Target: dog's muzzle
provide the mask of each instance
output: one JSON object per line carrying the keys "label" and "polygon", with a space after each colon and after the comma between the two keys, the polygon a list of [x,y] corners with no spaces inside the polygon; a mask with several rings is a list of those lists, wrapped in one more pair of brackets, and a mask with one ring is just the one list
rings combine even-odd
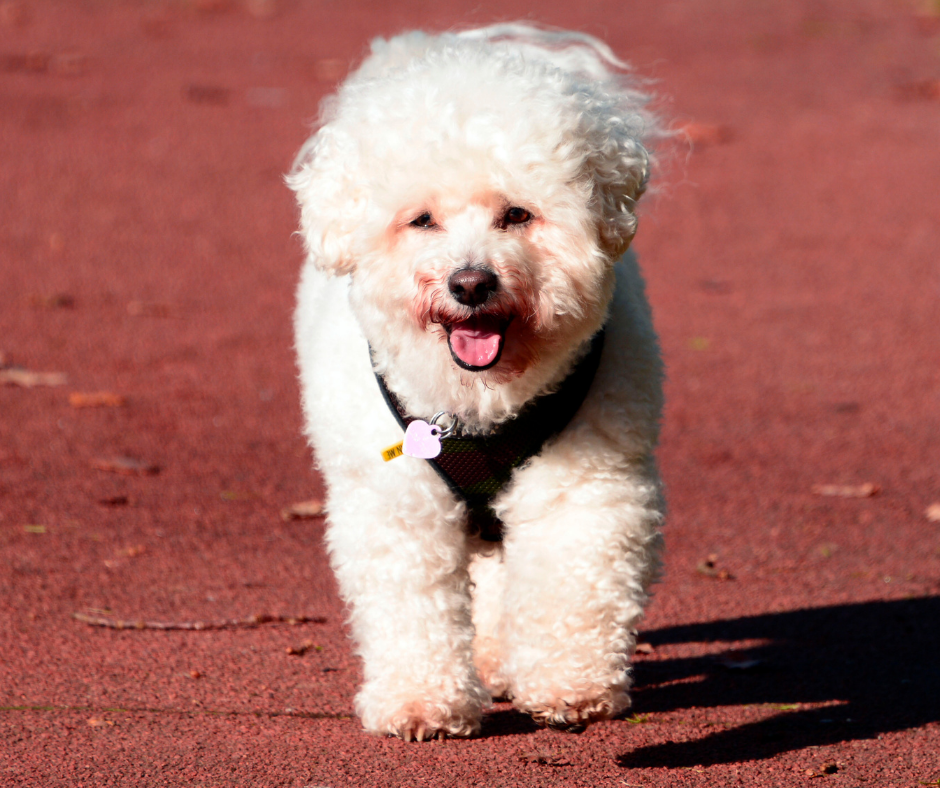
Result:
{"label": "dog's muzzle", "polygon": [[483,268],[477,268],[467,267],[454,272],[448,280],[448,288],[453,298],[462,305],[470,307],[478,307],[483,305],[498,288],[498,277],[493,271]]}
{"label": "dog's muzzle", "polygon": [[499,287],[499,279],[493,271],[485,268],[465,267],[454,272],[447,281],[449,292],[458,303],[473,310],[470,318],[445,325],[453,359],[461,368],[472,371],[483,371],[496,365],[500,359],[505,338],[505,333],[510,321],[506,316],[488,313],[486,306]]}

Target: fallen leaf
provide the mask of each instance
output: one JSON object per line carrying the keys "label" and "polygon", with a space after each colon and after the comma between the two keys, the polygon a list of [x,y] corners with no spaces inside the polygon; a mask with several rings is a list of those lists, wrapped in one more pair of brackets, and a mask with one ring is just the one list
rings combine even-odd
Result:
{"label": "fallen leaf", "polygon": [[52,57],[49,52],[35,51],[25,54],[9,54],[0,56],[0,71],[16,73],[43,73],[47,71]]}
{"label": "fallen leaf", "polygon": [[551,751],[541,748],[532,751],[520,752],[517,757],[523,761],[556,767],[570,765],[570,762],[564,758],[563,754],[556,751]]}
{"label": "fallen leaf", "polygon": [[265,88],[252,88],[246,91],[245,97],[246,103],[250,106],[258,108],[276,109],[285,105],[289,95],[287,89],[276,87],[269,87]]}
{"label": "fallen leaf", "polygon": [[135,300],[128,303],[127,308],[128,315],[135,316],[166,318],[170,316],[171,310],[168,304],[153,302],[139,301]]}
{"label": "fallen leaf", "polygon": [[912,101],[927,101],[940,99],[940,79],[928,79],[924,80],[910,82],[897,86],[898,95],[901,100]]}
{"label": "fallen leaf", "polygon": [[324,513],[324,505],[322,501],[315,499],[303,502],[296,503],[281,510],[281,516],[283,520],[288,521],[303,519],[309,519],[317,517]]}
{"label": "fallen leaf", "polygon": [[227,501],[238,501],[255,500],[261,497],[257,493],[250,491],[227,490],[220,493],[220,499]]}
{"label": "fallen leaf", "polygon": [[641,642],[636,644],[635,649],[635,653],[640,654],[652,654],[655,650],[653,645],[647,642]]}
{"label": "fallen leaf", "polygon": [[158,473],[160,469],[157,465],[132,458],[124,456],[107,458],[100,458],[94,459],[91,463],[92,467],[99,470],[127,475],[153,475]]}
{"label": "fallen leaf", "polygon": [[67,374],[56,372],[34,372],[18,367],[11,367],[4,369],[0,369],[0,383],[28,388],[43,386],[48,386],[52,387],[65,385],[67,378]]}
{"label": "fallen leaf", "polygon": [[699,280],[698,285],[699,289],[705,292],[718,295],[730,294],[734,290],[732,283],[726,280],[712,279]]}
{"label": "fallen leaf", "polygon": [[123,407],[127,402],[123,396],[107,391],[99,391],[97,392],[72,392],[69,396],[69,404],[74,408],[115,407]]}
{"label": "fallen leaf", "polygon": [[690,122],[680,127],[679,131],[692,145],[701,147],[724,144],[730,141],[733,136],[729,127],[724,125]]}
{"label": "fallen leaf", "polygon": [[925,515],[928,521],[933,522],[940,522],[940,502],[930,504],[925,511]]}
{"label": "fallen leaf", "polygon": [[725,581],[734,579],[733,575],[728,570],[717,568],[718,554],[711,554],[703,561],[697,565],[696,570],[700,574],[720,580]]}
{"label": "fallen leaf", "polygon": [[98,504],[109,506],[124,506],[129,504],[129,498],[125,495],[117,495],[98,499]]}
{"label": "fallen leaf", "polygon": [[832,404],[832,409],[834,412],[844,414],[853,414],[858,412],[861,408],[859,402],[849,401]]}
{"label": "fallen leaf", "polygon": [[39,534],[46,534],[46,529],[45,525],[37,524],[28,524],[23,526],[24,531],[28,533]]}
{"label": "fallen leaf", "polygon": [[92,717],[86,721],[88,725],[92,727],[96,727],[113,726],[115,722],[100,718]]}
{"label": "fallen leaf", "polygon": [[40,309],[50,309],[73,308],[75,304],[74,297],[66,293],[55,293],[45,295],[33,294],[29,296],[29,302],[32,307]]}
{"label": "fallen leaf", "polygon": [[299,646],[293,647],[288,647],[285,652],[289,655],[302,656],[316,645],[312,641],[308,640],[303,643]]}
{"label": "fallen leaf", "polygon": [[821,496],[855,498],[865,498],[874,496],[879,493],[881,488],[877,485],[872,483],[865,483],[858,485],[813,485],[811,489],[813,493]]}

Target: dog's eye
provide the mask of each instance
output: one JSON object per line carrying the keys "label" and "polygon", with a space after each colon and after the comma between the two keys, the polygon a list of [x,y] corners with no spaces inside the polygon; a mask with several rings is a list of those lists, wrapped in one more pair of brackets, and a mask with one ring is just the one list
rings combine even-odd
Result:
{"label": "dog's eye", "polygon": [[429,228],[437,226],[432,216],[429,212],[425,212],[414,219],[410,224],[413,226],[425,228]]}
{"label": "dog's eye", "polygon": [[506,225],[517,225],[527,223],[531,218],[530,212],[523,208],[514,205],[507,210],[503,218],[503,223]]}

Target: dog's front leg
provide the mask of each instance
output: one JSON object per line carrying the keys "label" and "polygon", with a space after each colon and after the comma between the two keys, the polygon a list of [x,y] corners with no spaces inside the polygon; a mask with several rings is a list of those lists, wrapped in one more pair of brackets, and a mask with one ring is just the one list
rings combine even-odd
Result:
{"label": "dog's front leg", "polygon": [[469,736],[479,731],[482,708],[489,699],[476,676],[472,661],[472,631],[466,548],[460,506],[442,486],[440,496],[428,495],[426,486],[440,482],[435,478],[416,487],[392,485],[367,489],[335,481],[331,484],[327,538],[332,563],[344,598],[350,606],[353,634],[364,665],[364,685],[356,698],[356,708],[365,728],[374,733],[395,735],[409,741],[429,739],[436,735]]}
{"label": "dog's front leg", "polygon": [[658,530],[663,515],[658,480],[652,462],[598,473],[588,456],[555,447],[523,473],[504,512],[508,520],[505,547],[506,586],[501,631],[505,657],[504,670],[511,684],[514,704],[544,726],[578,732],[594,720],[611,718],[629,706],[629,660],[635,645],[635,628],[642,617],[649,585],[658,571],[661,540]]}

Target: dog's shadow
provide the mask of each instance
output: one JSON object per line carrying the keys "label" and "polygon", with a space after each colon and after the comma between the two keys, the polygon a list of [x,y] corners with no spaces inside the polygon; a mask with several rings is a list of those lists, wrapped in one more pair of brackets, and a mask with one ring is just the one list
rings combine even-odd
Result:
{"label": "dog's shadow", "polygon": [[694,741],[672,742],[637,748],[618,757],[619,765],[630,768],[699,766],[759,759],[810,746],[873,738],[880,734],[919,727],[940,719],[940,596],[914,599],[833,606],[661,629],[642,633],[654,647],[686,643],[760,641],[758,645],[720,656],[642,660],[637,663],[633,713],[674,712],[684,709],[756,704],[770,713],[761,720],[721,730]]}

